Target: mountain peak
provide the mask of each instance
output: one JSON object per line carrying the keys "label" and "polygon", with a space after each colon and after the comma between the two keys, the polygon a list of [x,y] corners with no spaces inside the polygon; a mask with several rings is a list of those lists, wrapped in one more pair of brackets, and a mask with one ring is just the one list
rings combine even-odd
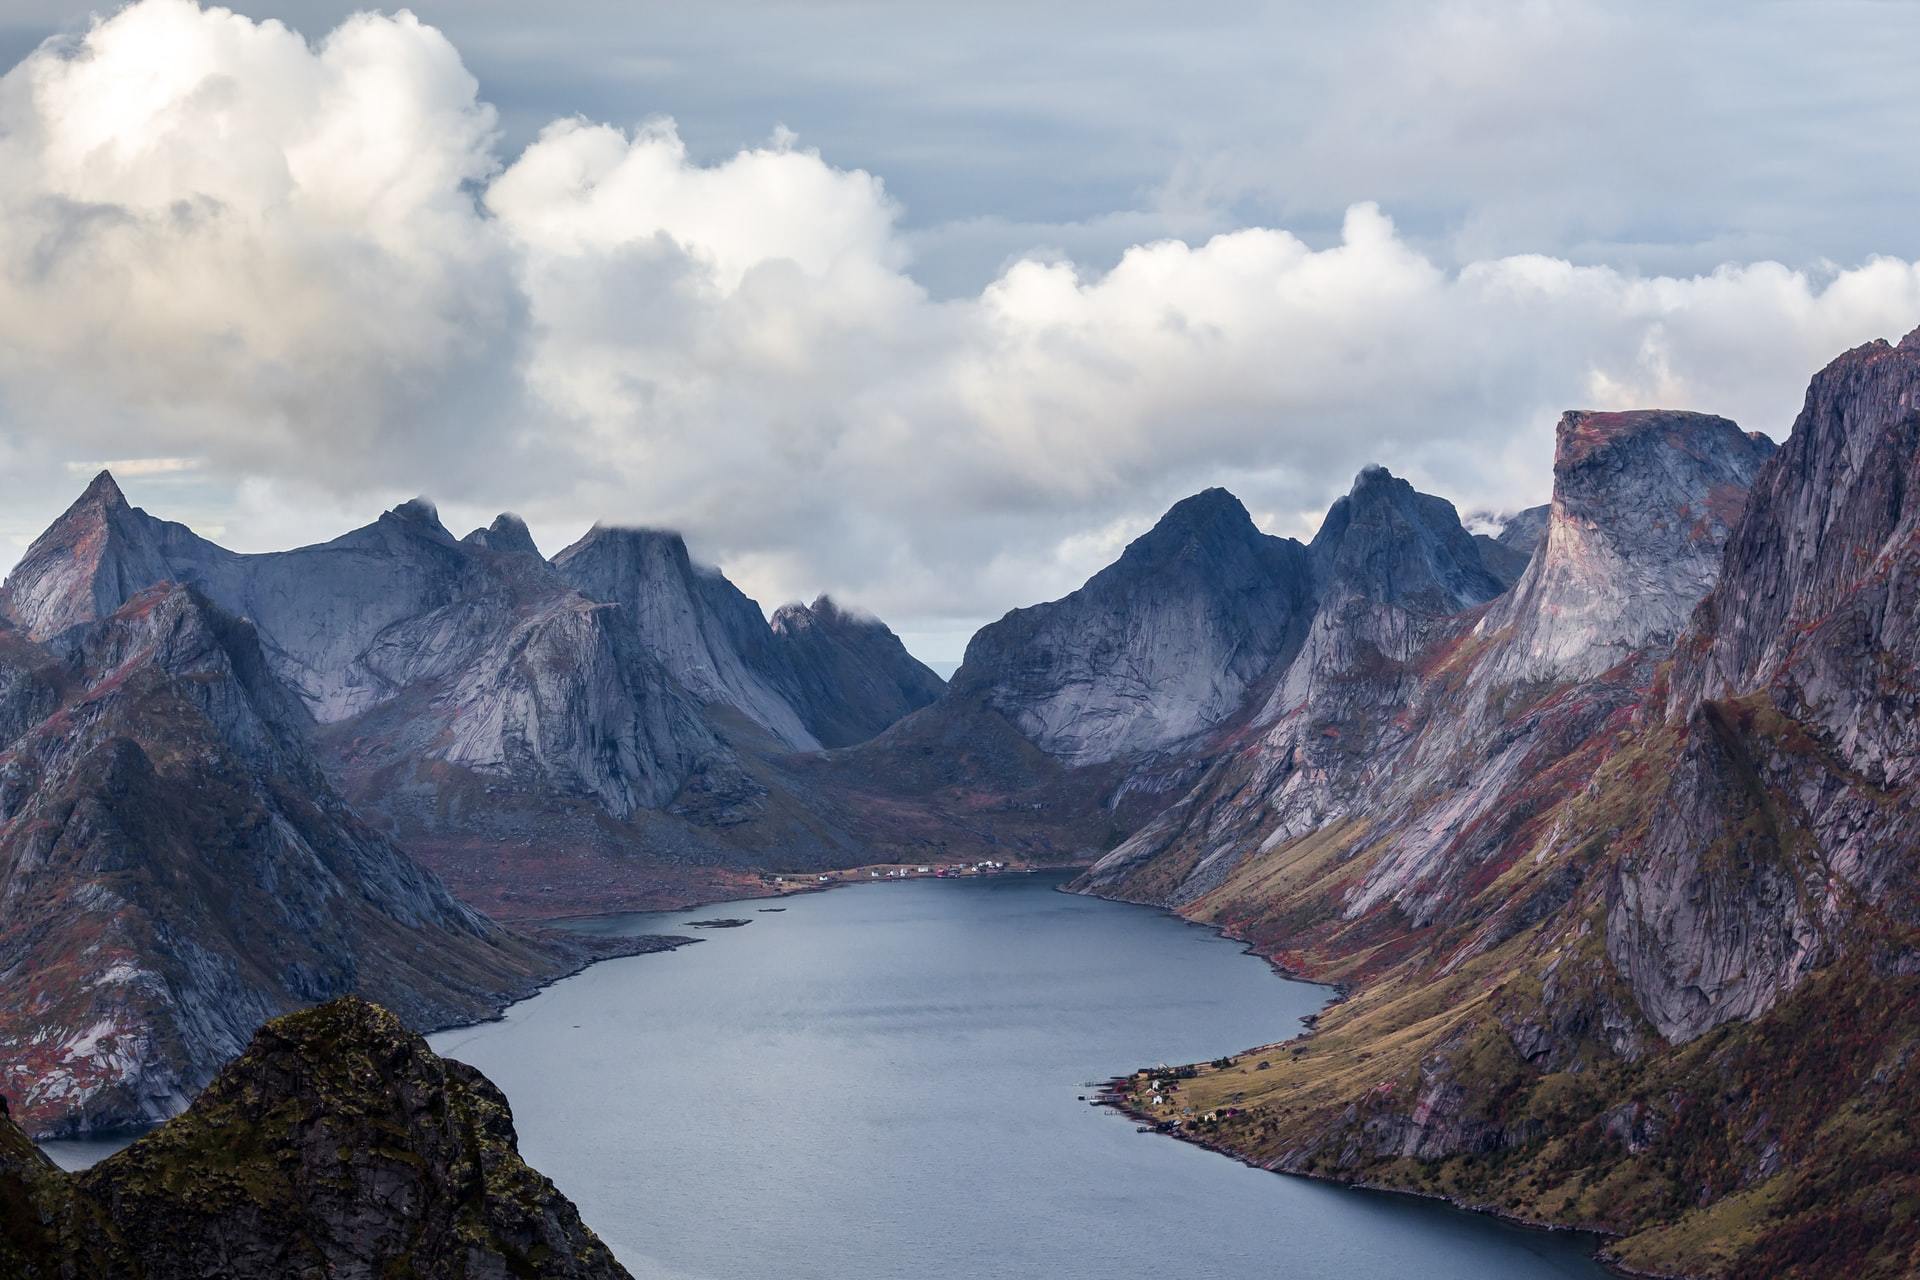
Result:
{"label": "mountain peak", "polygon": [[0,595],[0,610],[31,636],[41,640],[72,625],[108,616],[139,589],[172,576],[155,534],[156,522],[129,506],[109,470],[101,470],[69,508],[35,540],[7,578]]}
{"label": "mountain peak", "polygon": [[109,509],[126,508],[128,504],[110,469],[101,469],[73,505],[75,509],[84,506],[97,506]]}
{"label": "mountain peak", "polygon": [[1252,519],[1239,499],[1224,487],[1210,487],[1177,502],[1165,512],[1154,528],[1171,527],[1190,528],[1226,524],[1253,527]]}
{"label": "mountain peak", "polygon": [[1717,579],[1724,546],[1745,505],[1749,488],[1774,444],[1716,415],[1670,410],[1640,410],[1625,412],[1568,411],[1558,424],[1553,499],[1546,537],[1513,591],[1482,622],[1482,632],[1514,631],[1498,667],[1502,679],[1516,682],[1590,678],[1634,653],[1671,644]]}
{"label": "mountain peak", "polygon": [[462,539],[463,543],[480,546],[496,552],[526,554],[540,558],[540,553],[524,520],[515,513],[503,512],[497,516],[489,526],[471,532]]}
{"label": "mountain peak", "polygon": [[1240,501],[1224,488],[1212,487],[1181,500],[1168,509],[1149,531],[1127,545],[1119,560],[1102,573],[1153,570],[1197,554],[1204,558],[1216,556],[1226,547],[1259,543],[1269,538],[1261,533]]}
{"label": "mountain peak", "polygon": [[417,496],[395,506],[387,514],[399,520],[420,525],[439,532],[446,532],[440,521],[436,505],[425,496]]}
{"label": "mountain peak", "polygon": [[1388,486],[1398,483],[1404,486],[1408,483],[1394,476],[1386,466],[1376,463],[1365,464],[1357,473],[1350,489],[1350,494],[1358,494],[1365,490]]}
{"label": "mountain peak", "polygon": [[1421,492],[1377,463],[1361,468],[1349,493],[1335,500],[1310,546],[1317,581],[1323,590],[1340,587],[1381,603],[1406,604],[1425,612],[1453,613],[1493,598],[1503,586],[1486,568],[1479,550],[1449,501]]}

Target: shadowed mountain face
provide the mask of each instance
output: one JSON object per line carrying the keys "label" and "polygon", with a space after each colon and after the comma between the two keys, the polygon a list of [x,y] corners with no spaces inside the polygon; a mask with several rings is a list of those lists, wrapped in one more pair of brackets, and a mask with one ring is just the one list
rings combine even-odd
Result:
{"label": "shadowed mountain face", "polygon": [[309,751],[306,707],[271,674],[251,627],[219,611],[193,589],[169,583],[141,591],[101,620],[68,627],[44,642],[0,631],[0,963],[0,1077],[21,1122],[36,1132],[83,1132],[156,1121],[177,1111],[266,1017],[350,990],[378,997],[425,1026],[481,1017],[588,959],[579,943],[510,934],[454,900],[440,882],[359,819],[338,796]]}
{"label": "shadowed mountain face", "polygon": [[1307,551],[1298,542],[1260,534],[1239,502],[1224,490],[1212,489],[1176,504],[1151,531],[1129,545],[1118,560],[1063,600],[1014,611],[976,634],[952,683],[955,696],[980,701],[1006,717],[1040,749],[1070,765],[1090,765],[1170,747],[1214,728],[1239,709],[1251,686],[1301,641],[1311,609],[1313,579]]}
{"label": "shadowed mountain face", "polygon": [[185,1113],[84,1174],[62,1174],[0,1114],[0,1273],[23,1280],[273,1280],[306,1275],[352,1278],[407,1276],[427,1280],[628,1280],[628,1273],[582,1222],[570,1200],[520,1158],[508,1101],[485,1077],[468,1066],[438,1057],[390,1011],[345,998],[268,1023]]}
{"label": "shadowed mountain face", "polygon": [[790,603],[777,610],[770,623],[797,698],[817,739],[826,747],[846,747],[868,740],[908,714],[937,700],[945,692],[945,682],[911,655],[897,637],[877,619],[845,609],[823,594],[810,605]]}

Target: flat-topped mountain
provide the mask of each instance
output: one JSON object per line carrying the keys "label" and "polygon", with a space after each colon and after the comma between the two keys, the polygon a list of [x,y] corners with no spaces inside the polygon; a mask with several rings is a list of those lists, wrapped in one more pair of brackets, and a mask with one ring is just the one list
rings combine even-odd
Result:
{"label": "flat-topped mountain", "polygon": [[1512,682],[1590,677],[1651,644],[1672,642],[1718,576],[1722,548],[1743,507],[1749,484],[1775,446],[1764,436],[1743,432],[1725,418],[1693,413],[1647,411],[1626,413],[1569,412],[1558,422],[1554,498],[1540,548],[1514,590],[1478,624],[1482,635],[1508,630],[1498,678]]}

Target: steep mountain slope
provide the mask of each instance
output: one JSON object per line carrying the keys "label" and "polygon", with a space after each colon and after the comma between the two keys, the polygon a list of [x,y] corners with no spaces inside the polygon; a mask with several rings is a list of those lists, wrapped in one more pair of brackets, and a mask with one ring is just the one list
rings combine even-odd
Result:
{"label": "steep mountain slope", "polygon": [[824,747],[843,747],[869,740],[903,717],[939,699],[946,683],[911,655],[893,632],[877,619],[846,610],[822,594],[810,606],[794,602],[777,609],[770,623],[804,718]]}
{"label": "steep mountain slope", "polygon": [[1312,606],[1312,573],[1306,551],[1296,542],[1259,533],[1237,498],[1213,488],[1174,505],[1153,529],[1129,545],[1116,562],[1062,600],[1015,611],[975,635],[951,684],[954,698],[979,702],[1006,717],[1031,743],[1069,765],[1091,765],[1167,748],[1218,726],[1240,708],[1252,685],[1301,643]]}
{"label": "steep mountain slope", "polygon": [[[1816,377],[1790,439],[1736,503],[1742,452],[1729,425],[1577,420],[1563,429],[1554,518],[1531,595],[1516,587],[1447,658],[1463,696],[1424,714],[1472,764],[1420,822],[1444,829],[1434,889],[1407,870],[1408,827],[1391,786],[1321,828],[1245,863],[1240,877],[1187,909],[1233,928],[1285,962],[1346,978],[1353,990],[1309,1038],[1202,1071],[1184,1100],[1200,1115],[1225,1102],[1233,1114],[1195,1122],[1192,1136],[1271,1166],[1443,1194],[1520,1215],[1623,1232],[1614,1254],[1643,1272],[1719,1276],[1905,1276],[1920,1268],[1920,1150],[1909,1103],[1920,1078],[1920,898],[1915,883],[1915,583],[1920,560],[1920,335],[1850,351]],[[1616,527],[1567,499],[1597,458],[1615,457],[1629,480],[1665,451],[1654,473],[1706,491],[1663,529],[1644,513],[1679,510],[1668,490],[1648,509],[1639,482],[1587,510],[1643,516]],[[1514,745],[1582,716],[1598,726],[1514,772],[1500,765]],[[1715,584],[1671,647],[1666,639],[1703,564]],[[1593,608],[1588,597],[1625,576],[1638,609]],[[1652,530],[1656,547],[1607,554]],[[1650,552],[1662,552],[1671,573],[1648,577]],[[1492,804],[1457,806],[1492,782]],[[1588,676],[1636,642],[1639,654]]]}
{"label": "steep mountain slope", "polygon": [[925,674],[881,624],[834,617],[814,641],[777,636],[754,604],[715,571],[693,566],[678,535],[598,529],[548,565],[521,520],[508,514],[456,541],[424,499],[402,504],[369,525],[326,543],[279,553],[241,556],[130,507],[104,473],[31,550],[0,594],[0,609],[32,637],[45,638],[121,605],[137,590],[165,581],[187,582],[220,607],[253,623],[269,668],[296,691],[311,717],[325,766],[348,799],[485,908],[522,916],[647,906],[738,892],[770,860],[788,868],[863,862],[829,799],[794,794],[778,758],[820,746],[814,724],[837,744],[868,736],[929,698]]}
{"label": "steep mountain slope", "polygon": [[1648,411],[1629,413],[1570,412],[1558,423],[1554,499],[1543,543],[1515,590],[1479,623],[1480,635],[1507,631],[1492,678],[1515,684],[1593,677],[1651,644],[1670,645],[1717,577],[1722,549],[1756,470],[1775,448],[1765,437],[1743,433],[1727,419],[1689,413]]}
{"label": "steep mountain slope", "polygon": [[270,672],[252,629],[217,610],[193,589],[170,583],[140,592],[103,620],[66,628],[44,644],[0,632],[0,689],[6,690],[0,754],[0,1066],[21,1122],[36,1132],[78,1132],[151,1122],[176,1112],[266,1017],[346,991],[374,995],[423,1026],[481,1017],[590,958],[583,943],[510,934],[454,900],[439,882],[360,821],[330,787],[306,746],[306,709]]}
{"label": "steep mountain slope", "polygon": [[417,1277],[421,1280],[625,1280],[628,1274],[584,1224],[568,1199],[520,1158],[507,1099],[475,1069],[436,1056],[390,1012],[360,1001],[343,999],[268,1023],[183,1115],[83,1174],[62,1174],[0,1114],[0,1272],[24,1280],[275,1280],[290,1276]]}
{"label": "steep mountain slope", "polygon": [[562,579],[589,598],[614,605],[620,622],[697,698],[733,708],[770,734],[782,747],[795,750],[817,749],[820,744],[790,696],[788,674],[772,632],[758,606],[715,570],[693,564],[680,535],[666,531],[597,527],[554,557],[553,566]]}
{"label": "steep mountain slope", "polygon": [[[1375,926],[1370,911],[1391,897],[1424,922],[1468,870],[1493,859],[1515,825],[1539,814],[1541,796],[1578,782],[1580,750],[1634,702],[1652,661],[1672,639],[1671,618],[1694,607],[1727,529],[1722,517],[1648,521],[1646,512],[1702,511],[1711,498],[1724,514],[1770,449],[1720,419],[1688,414],[1616,415],[1608,448],[1592,448],[1591,415],[1569,414],[1561,423],[1550,529],[1517,584],[1503,595],[1487,576],[1448,579],[1466,551],[1450,506],[1417,525],[1388,496],[1409,489],[1381,473],[1364,473],[1347,501],[1373,509],[1361,547],[1389,546],[1393,553],[1334,554],[1343,537],[1330,519],[1320,560],[1350,564],[1343,573],[1323,568],[1322,603],[1306,648],[1281,679],[1254,736],[1217,764],[1198,788],[1094,867],[1087,883],[1102,892],[1184,905],[1214,892],[1245,861],[1243,909],[1295,920],[1305,904],[1251,890],[1249,880],[1291,861],[1293,841],[1328,841],[1343,823],[1344,902],[1321,906],[1364,934]],[[1610,573],[1629,556],[1641,576],[1632,595],[1618,598]]]}

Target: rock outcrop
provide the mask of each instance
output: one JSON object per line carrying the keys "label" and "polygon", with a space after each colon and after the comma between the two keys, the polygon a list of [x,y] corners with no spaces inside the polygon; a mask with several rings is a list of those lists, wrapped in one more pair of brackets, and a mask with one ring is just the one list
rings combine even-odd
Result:
{"label": "rock outcrop", "polygon": [[479,1071],[437,1056],[390,1011],[349,997],[268,1023],[183,1115],[82,1174],[61,1174],[0,1115],[0,1271],[22,1280],[271,1280],[308,1275],[360,1280],[405,1276],[434,1280],[625,1280],[629,1274],[582,1221],[572,1203],[520,1157],[508,1101]]}

